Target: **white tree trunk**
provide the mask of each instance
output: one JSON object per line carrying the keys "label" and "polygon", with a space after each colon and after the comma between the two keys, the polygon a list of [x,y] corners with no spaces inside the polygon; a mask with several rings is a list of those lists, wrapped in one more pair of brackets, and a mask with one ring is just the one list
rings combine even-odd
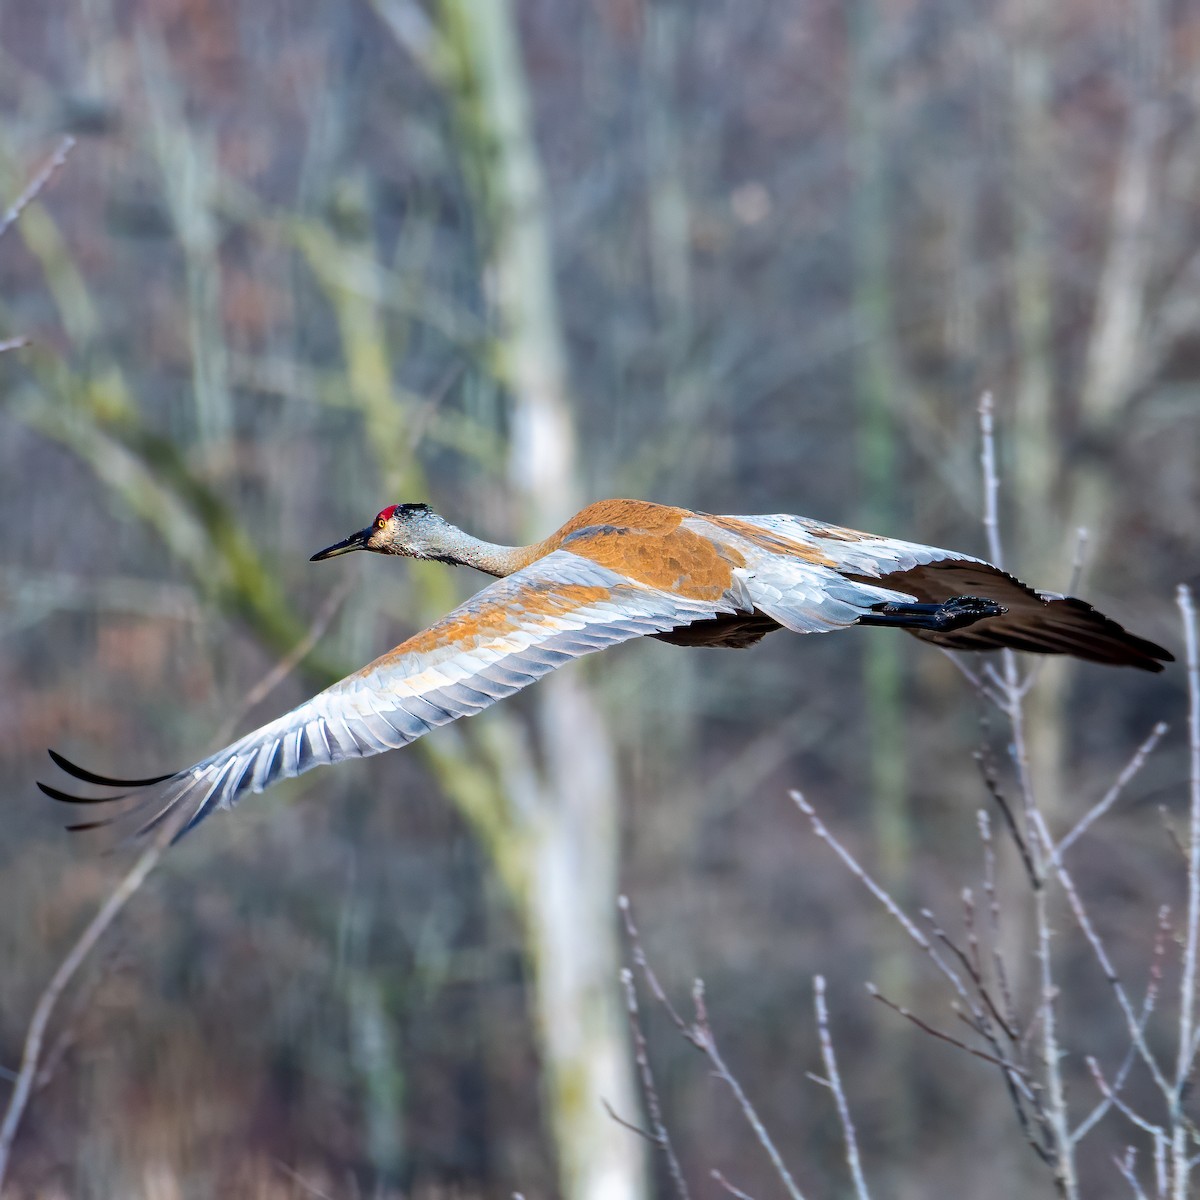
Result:
{"label": "white tree trunk", "polygon": [[[642,1144],[605,1114],[605,1100],[619,1113],[633,1114],[637,1102],[618,986],[620,952],[616,923],[618,804],[612,743],[599,709],[576,671],[548,678],[534,693],[543,759],[533,781],[528,770],[509,773],[508,800],[521,860],[515,868],[535,992],[537,1026],[546,1079],[546,1102],[557,1145],[563,1194],[573,1200],[637,1200],[646,1193]],[[580,503],[576,429],[570,401],[541,181],[513,13],[507,0],[444,0],[441,12],[452,86],[457,81],[460,130],[488,245],[487,284],[498,324],[497,360],[513,406],[509,482],[520,499],[523,534],[529,542],[544,536],[576,511]]]}

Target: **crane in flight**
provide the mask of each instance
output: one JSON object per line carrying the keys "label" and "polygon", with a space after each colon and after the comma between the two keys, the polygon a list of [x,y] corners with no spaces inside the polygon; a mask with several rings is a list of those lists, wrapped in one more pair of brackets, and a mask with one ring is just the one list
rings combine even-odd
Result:
{"label": "crane in flight", "polygon": [[40,782],[39,789],[55,800],[86,804],[118,803],[117,813],[69,827],[84,830],[121,820],[142,836],[169,822],[176,841],[214,811],[314,767],[403,747],[438,726],[481,711],[572,659],[645,634],[677,645],[747,647],[780,627],[799,633],[831,632],[854,626],[892,626],[950,650],[1016,649],[1160,671],[1170,652],[1128,631],[1078,598],[1033,590],[996,566],[967,555],[847,529],[792,515],[720,516],[642,501],[613,499],[588,505],[546,540],[530,546],[500,546],[469,536],[422,504],[396,504],[382,510],[368,527],[312,556],[316,562],[357,550],[471,566],[498,578],[432,626],[285,714],[184,770],[146,779],[119,779],[90,772],[50,750],[57,767],[82,783],[128,790],[116,796],[75,796]]}

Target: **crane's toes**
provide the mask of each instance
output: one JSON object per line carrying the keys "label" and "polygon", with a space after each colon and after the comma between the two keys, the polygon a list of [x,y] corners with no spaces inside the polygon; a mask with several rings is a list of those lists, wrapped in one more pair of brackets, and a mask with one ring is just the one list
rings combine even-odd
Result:
{"label": "crane's toes", "polygon": [[980,597],[960,596],[951,598],[941,603],[904,603],[888,602],[875,605],[872,611],[859,619],[859,624],[874,626],[888,626],[942,633],[975,623],[980,620],[1005,614],[1009,610],[996,602]]}
{"label": "crane's toes", "polygon": [[952,597],[937,607],[939,611],[935,615],[936,624],[931,627],[941,631],[948,631],[972,624],[979,620],[1004,615],[1009,610],[1004,606],[985,598],[969,596]]}

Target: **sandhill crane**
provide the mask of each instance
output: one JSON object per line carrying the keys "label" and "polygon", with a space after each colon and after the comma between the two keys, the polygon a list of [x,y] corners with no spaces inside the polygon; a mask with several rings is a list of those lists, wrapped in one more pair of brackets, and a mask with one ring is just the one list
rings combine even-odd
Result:
{"label": "sandhill crane", "polygon": [[680,645],[746,647],[780,627],[801,633],[829,632],[857,625],[894,626],[948,649],[987,650],[1005,647],[1158,671],[1173,658],[1165,649],[1128,631],[1079,599],[1035,591],[997,567],[970,556],[847,529],[791,515],[719,516],[631,499],[592,503],[544,541],[524,548],[490,544],[466,534],[422,504],[397,504],[381,510],[370,526],[312,556],[314,562],[357,550],[468,565],[498,578],[438,622],[288,713],[183,770],[148,779],[123,780],[95,774],[50,751],[60,769],[84,783],[131,789],[118,797],[78,797],[39,782],[42,792],[57,800],[88,804],[133,799],[114,816],[70,827],[83,830],[132,817],[136,837],[169,822],[177,840],[213,811],[313,767],[399,748],[443,724],[481,711],[572,659],[645,634]]}

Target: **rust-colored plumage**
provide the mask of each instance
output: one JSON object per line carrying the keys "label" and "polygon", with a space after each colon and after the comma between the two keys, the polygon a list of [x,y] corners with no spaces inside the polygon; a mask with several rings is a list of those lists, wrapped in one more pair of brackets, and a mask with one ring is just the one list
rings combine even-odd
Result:
{"label": "rust-colored plumage", "polygon": [[358,549],[473,566],[498,578],[437,623],[293,710],[185,770],[150,779],[120,780],[86,771],[51,751],[55,764],[83,783],[130,789],[120,796],[84,798],[39,783],[47,796],[77,803],[118,803],[118,813],[73,829],[125,821],[140,835],[168,823],[177,839],[215,809],[231,807],[241,796],[320,765],[401,747],[439,725],[482,710],[573,658],[646,634],[679,645],[744,647],[781,628],[804,633],[832,631],[856,625],[893,625],[951,650],[982,650],[1006,647],[1158,671],[1172,656],[1162,647],[1132,634],[1079,599],[1035,591],[982,559],[785,515],[719,516],[635,500],[605,500],[588,506],[543,542],[525,548],[496,545],[468,536],[420,504],[392,505],[368,527],[312,557],[317,561]]}

